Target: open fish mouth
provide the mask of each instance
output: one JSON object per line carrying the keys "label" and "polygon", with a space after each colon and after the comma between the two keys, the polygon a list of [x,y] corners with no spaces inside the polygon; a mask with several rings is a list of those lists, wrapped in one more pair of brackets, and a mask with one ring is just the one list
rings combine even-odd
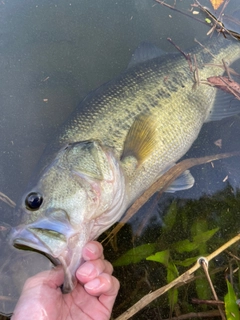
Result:
{"label": "open fish mouth", "polygon": [[39,253],[45,256],[56,266],[61,264],[61,262],[55,257],[53,255],[50,250],[46,246],[37,236],[34,232],[31,232],[31,230],[24,228],[20,230],[18,230],[14,229],[12,233],[12,238],[11,236],[13,246],[18,249],[25,250],[34,251]]}
{"label": "open fish mouth", "polygon": [[[76,270],[83,261],[81,257],[81,252],[82,246],[80,245],[80,252],[75,252],[75,250],[68,247],[68,238],[64,234],[51,229],[50,228],[46,229],[36,228],[34,224],[31,224],[26,227],[22,225],[12,230],[11,239],[12,244],[15,248],[35,251],[44,255],[56,266],[58,265],[62,265],[64,272],[64,282],[61,288],[63,293],[68,293],[72,291],[75,286],[77,282],[75,275]],[[73,238],[78,238],[78,235],[73,235]],[[52,251],[46,243],[49,243],[52,249]],[[41,222],[37,225],[39,226],[43,223]],[[69,234],[71,233],[69,229]]]}

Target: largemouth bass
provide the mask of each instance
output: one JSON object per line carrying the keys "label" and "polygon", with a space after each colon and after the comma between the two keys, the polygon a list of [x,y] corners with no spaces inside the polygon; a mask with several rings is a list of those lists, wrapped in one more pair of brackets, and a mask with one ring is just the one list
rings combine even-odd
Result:
{"label": "largemouth bass", "polygon": [[[229,41],[220,36],[206,44],[207,50],[199,46],[190,53],[196,54],[196,66],[192,64],[193,72],[183,54],[167,54],[146,43],[137,49],[126,71],[117,77],[89,94],[81,103],[47,148],[41,161],[42,168],[37,179],[25,193],[18,206],[23,213],[22,224],[13,229],[12,236],[13,244],[17,247],[28,247],[44,253],[56,264],[62,264],[65,270],[64,291],[69,293],[74,287],[76,270],[82,262],[81,254],[83,246],[90,240],[96,238],[118,220],[133,202],[162,175],[166,172],[187,152],[198,135],[203,123],[224,118],[240,112],[240,102],[230,94],[219,90],[220,98],[216,101],[217,88],[203,82],[209,77],[218,76],[224,73],[222,61],[233,63],[240,55],[240,44],[236,41]],[[188,170],[168,190],[173,191],[191,188],[195,181]],[[199,78],[196,84],[196,72]]]}

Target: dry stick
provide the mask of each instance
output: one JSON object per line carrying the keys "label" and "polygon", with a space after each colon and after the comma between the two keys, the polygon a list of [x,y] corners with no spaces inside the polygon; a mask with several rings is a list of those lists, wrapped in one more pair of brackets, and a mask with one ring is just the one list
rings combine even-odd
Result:
{"label": "dry stick", "polygon": [[203,7],[198,1],[199,0],[195,0],[196,3],[198,7],[199,8],[204,12],[211,18],[213,19],[215,24],[213,26],[208,32],[207,35],[211,34],[213,30],[215,30],[217,25],[219,25],[222,29],[222,23],[219,21],[218,20],[215,16],[208,11],[207,8]]}
{"label": "dry stick", "polygon": [[[202,267],[204,271],[209,284],[212,291],[214,297],[217,302],[219,300],[216,292],[211,280],[208,270],[208,262],[204,257],[203,259],[202,257],[198,259],[198,261]],[[218,305],[218,309],[221,316],[222,320],[226,320],[224,313],[220,305]]]}
{"label": "dry stick", "polygon": [[127,211],[124,217],[102,242],[108,241],[109,242],[119,231],[132,216],[144,205],[155,192],[159,191],[160,195],[169,187],[174,180],[186,170],[194,166],[204,164],[213,161],[234,156],[239,156],[240,152],[233,152],[231,153],[225,153],[209,156],[198,158],[192,158],[184,160],[178,163],[171,168],[164,174],[149,188],[139,197]]}
{"label": "dry stick", "polygon": [[14,208],[16,206],[15,202],[12,201],[9,197],[4,194],[0,192],[0,200],[6,203],[10,206]]}
{"label": "dry stick", "polygon": [[199,304],[213,305],[217,305],[219,304],[223,305],[224,303],[223,301],[219,300],[205,300],[194,298],[192,298],[191,301],[192,303]]}
{"label": "dry stick", "polygon": [[229,0],[225,0],[225,1],[221,10],[218,16],[217,20],[221,22],[222,23],[220,20],[223,15],[224,11],[229,3],[231,1]]}
{"label": "dry stick", "polygon": [[218,310],[209,310],[211,311],[204,312],[200,312],[196,313],[192,312],[187,314],[180,315],[176,317],[171,317],[171,319],[162,319],[165,320],[182,320],[196,318],[204,318],[219,317],[219,315],[220,315]]}
{"label": "dry stick", "polygon": [[193,55],[194,61],[194,67],[195,65],[194,74],[195,83],[198,87],[200,83],[199,73],[198,70],[197,59],[196,61],[196,56],[195,54]]}
{"label": "dry stick", "polygon": [[[168,284],[146,295],[116,319],[114,320],[127,320],[154,300],[172,288],[177,285],[182,285],[184,284],[193,277],[193,273],[200,268],[200,265],[198,261],[197,262],[194,266],[177,278]],[[217,256],[233,244],[240,240],[240,234],[238,234],[238,235],[234,237],[219,248],[205,258],[208,262]]]}
{"label": "dry stick", "polygon": [[235,255],[229,251],[227,249],[226,253],[236,260],[239,261],[240,261],[240,258]]}
{"label": "dry stick", "polygon": [[[221,28],[220,32],[222,32],[225,37],[224,32],[225,32],[230,35],[230,36],[234,38],[238,38],[239,35],[236,36],[234,32],[230,31],[224,27],[223,23],[220,21],[218,21],[218,19],[206,9],[196,0],[195,0],[199,8],[203,11],[211,18],[212,18],[215,24],[214,25],[208,32],[207,35],[211,34],[216,28],[216,26],[219,26]],[[223,14],[223,10],[225,9],[225,6],[224,6],[222,11],[221,11]],[[227,5],[229,1],[227,0]]]}
{"label": "dry stick", "polygon": [[227,74],[229,80],[232,81],[233,81],[231,75],[230,76],[229,66],[228,68],[227,64],[223,58],[222,60],[224,67],[225,71]]}
{"label": "dry stick", "polygon": [[[224,65],[222,64],[215,64],[207,63],[203,65],[205,66],[209,66],[218,67],[224,70],[225,70]],[[233,69],[229,67],[228,68],[229,73],[237,76],[240,76],[240,74],[238,73]]]}
{"label": "dry stick", "polygon": [[203,49],[204,47],[204,50],[210,54],[213,58],[215,58],[214,54],[202,44],[195,38],[194,37],[194,41],[199,44]]}
{"label": "dry stick", "polygon": [[[203,11],[210,17],[214,20],[215,24],[210,30],[207,34],[207,35],[211,34],[214,29],[216,29],[216,27],[217,25],[221,27],[224,31],[228,33],[232,36],[233,36],[227,29],[223,28],[223,24],[219,21],[207,10],[196,0],[195,0],[197,4],[198,7]],[[203,20],[197,18],[194,16],[188,14],[183,11],[180,10],[168,4],[161,0],[154,0],[158,3],[159,3],[164,6],[170,9],[180,13],[188,17],[206,25],[205,21],[201,21]],[[225,10],[225,7],[224,8]]]}
{"label": "dry stick", "polygon": [[205,25],[207,24],[203,21],[199,19],[192,15],[190,15],[186,13],[185,12],[178,9],[168,4],[161,0],[156,0],[154,1],[166,7],[170,8],[170,9],[175,11],[181,13],[181,14],[186,16]]}
{"label": "dry stick", "polygon": [[[215,24],[210,30],[207,34],[208,35],[212,33],[212,31],[216,29],[216,26],[220,26],[222,32],[222,30],[223,30],[232,37],[236,39],[239,39],[239,34],[233,31],[230,31],[225,28],[221,22],[216,19],[214,15],[213,15],[207,10],[196,0],[197,5],[194,6],[196,6],[206,13],[208,16],[214,20]],[[180,13],[205,25],[206,25],[205,21],[203,21],[200,19],[199,19],[192,15],[190,15],[176,8],[175,7],[165,3],[164,1],[160,0],[156,0],[154,1],[170,9]],[[225,9],[225,7],[222,8]],[[228,0],[227,3],[228,5]],[[223,9],[222,12],[223,14]]]}
{"label": "dry stick", "polygon": [[180,53],[184,56],[187,61],[189,65],[189,67],[191,72],[193,71],[191,58],[190,54],[187,54],[183,51],[182,51],[180,47],[173,42],[171,38],[167,38],[167,39]]}

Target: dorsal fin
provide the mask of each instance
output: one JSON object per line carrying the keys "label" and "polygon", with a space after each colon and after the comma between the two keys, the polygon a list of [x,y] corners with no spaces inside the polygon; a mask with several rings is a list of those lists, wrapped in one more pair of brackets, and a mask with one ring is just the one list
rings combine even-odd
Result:
{"label": "dorsal fin", "polygon": [[128,156],[132,156],[136,158],[138,162],[138,164],[143,162],[153,151],[155,147],[157,138],[157,133],[156,128],[157,122],[156,118],[151,114],[145,114],[139,116],[134,122],[131,127],[127,135],[124,145],[123,153],[121,158],[122,160]]}
{"label": "dorsal fin", "polygon": [[166,54],[167,53],[160,49],[156,46],[149,42],[145,41],[143,42],[141,42],[132,55],[132,57],[128,65],[128,68],[130,68],[138,64],[155,58]]}

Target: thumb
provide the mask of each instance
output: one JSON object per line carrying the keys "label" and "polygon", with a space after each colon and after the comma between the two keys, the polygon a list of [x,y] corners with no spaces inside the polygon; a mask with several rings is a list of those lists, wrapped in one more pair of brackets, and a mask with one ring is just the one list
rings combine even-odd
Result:
{"label": "thumb", "polygon": [[62,266],[59,266],[55,267],[50,270],[44,271],[28,279],[27,280],[24,286],[23,291],[28,290],[30,290],[39,286],[47,286],[51,288],[55,289],[62,285],[64,280],[64,272]]}

